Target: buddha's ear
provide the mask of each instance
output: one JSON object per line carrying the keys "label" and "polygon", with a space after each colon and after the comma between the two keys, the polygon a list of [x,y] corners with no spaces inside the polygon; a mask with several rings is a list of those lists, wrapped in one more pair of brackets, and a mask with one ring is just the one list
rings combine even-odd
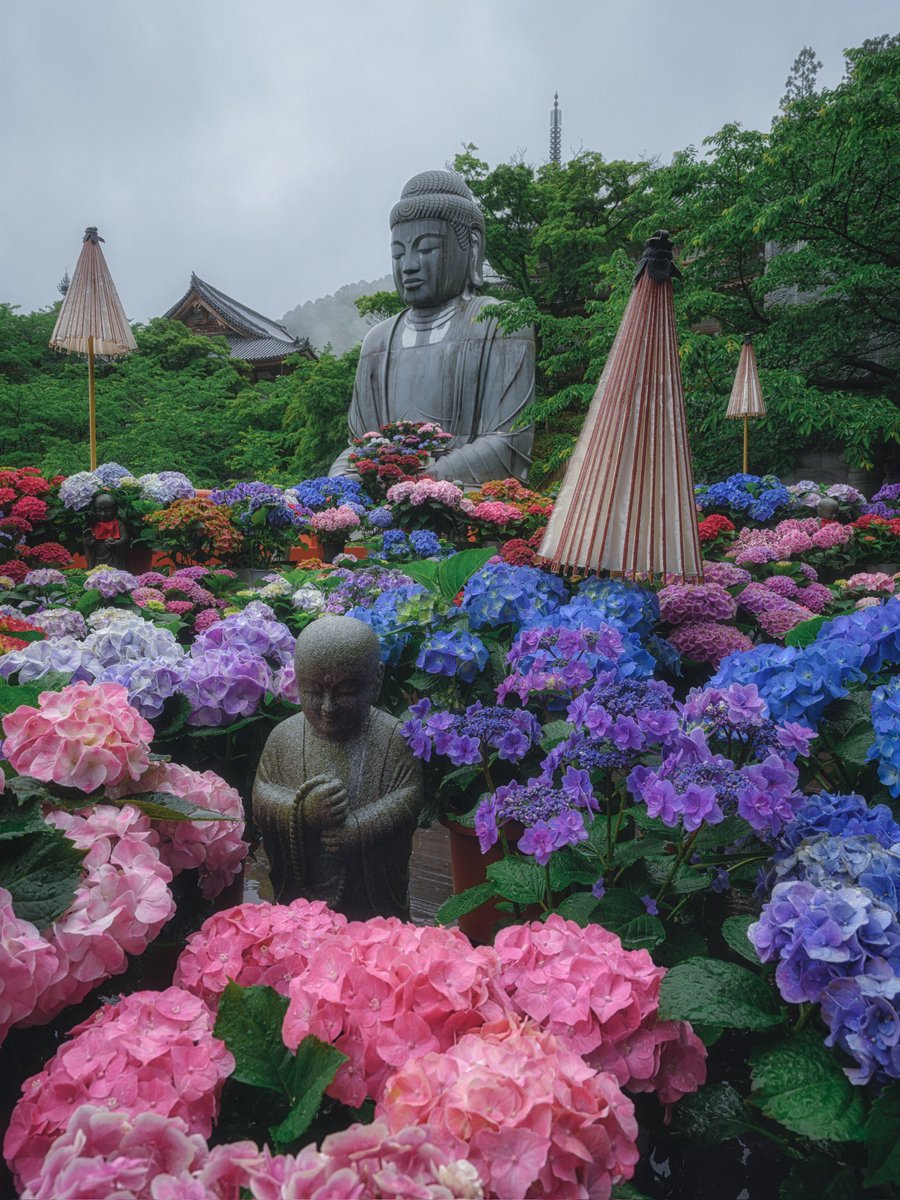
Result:
{"label": "buddha's ear", "polygon": [[471,287],[478,288],[483,287],[483,269],[485,242],[483,232],[477,228],[471,228],[470,233],[469,262],[469,276]]}

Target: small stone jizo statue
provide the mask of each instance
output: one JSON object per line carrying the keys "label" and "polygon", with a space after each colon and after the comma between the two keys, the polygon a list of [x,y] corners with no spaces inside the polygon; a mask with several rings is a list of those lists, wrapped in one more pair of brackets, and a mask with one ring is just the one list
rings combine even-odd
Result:
{"label": "small stone jizo statue", "polygon": [[94,499],[88,524],[84,531],[83,542],[86,559],[90,568],[102,565],[124,569],[126,554],[129,542],[127,528],[118,516],[117,503],[110,493],[101,492]]}
{"label": "small stone jizo statue", "polygon": [[352,919],[367,919],[375,915],[409,918],[409,861],[422,798],[422,769],[399,733],[400,721],[373,707],[384,676],[377,636],[368,624],[346,616],[322,616],[305,628],[297,638],[295,668],[303,712],[277,725],[266,743],[253,788],[253,816],[261,831],[270,866],[276,901],[284,903],[299,897],[323,901]]}

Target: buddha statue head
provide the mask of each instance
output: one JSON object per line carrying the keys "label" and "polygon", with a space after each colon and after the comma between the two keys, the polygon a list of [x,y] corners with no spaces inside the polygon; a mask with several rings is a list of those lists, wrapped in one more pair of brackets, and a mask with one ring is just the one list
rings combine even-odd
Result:
{"label": "buddha statue head", "polygon": [[294,655],[296,677],[303,715],[315,731],[326,740],[338,742],[350,740],[359,734],[380,690],[384,671],[381,660],[379,639],[370,625],[351,617],[328,615],[312,621],[298,636]]}
{"label": "buddha statue head", "polygon": [[420,173],[408,181],[390,215],[394,283],[400,297],[414,309],[434,309],[483,285],[484,219],[475,199],[461,176],[447,169]]}

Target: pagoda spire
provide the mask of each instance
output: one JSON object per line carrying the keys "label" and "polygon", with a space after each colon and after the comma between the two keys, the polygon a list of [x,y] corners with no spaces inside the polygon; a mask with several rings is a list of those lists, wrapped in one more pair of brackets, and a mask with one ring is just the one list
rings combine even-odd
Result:
{"label": "pagoda spire", "polygon": [[559,106],[558,99],[558,92],[554,93],[554,105],[550,115],[550,161],[559,166],[561,159],[562,111]]}

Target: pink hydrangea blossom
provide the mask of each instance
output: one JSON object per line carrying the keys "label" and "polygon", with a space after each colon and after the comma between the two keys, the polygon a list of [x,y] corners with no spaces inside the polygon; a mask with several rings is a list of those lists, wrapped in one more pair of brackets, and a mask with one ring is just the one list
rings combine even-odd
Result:
{"label": "pink hydrangea blossom", "polygon": [[797,601],[814,614],[823,614],[832,603],[833,597],[829,588],[817,582],[810,582],[801,588],[796,598]]}
{"label": "pink hydrangea blossom", "polygon": [[333,508],[329,508],[314,514],[310,520],[311,527],[318,533],[330,533],[347,530],[360,526],[360,517],[349,505],[343,504]]}
{"label": "pink hydrangea blossom", "polygon": [[222,619],[221,613],[212,608],[208,608],[203,610],[196,615],[194,622],[194,631],[198,634],[203,632]]}
{"label": "pink hydrangea blossom", "polygon": [[517,1011],[529,1017],[584,1056],[589,1065],[613,1073],[620,1086],[635,1091],[656,1091],[663,1103],[671,1103],[704,1083],[706,1054],[703,1045],[686,1023],[659,1021],[659,985],[665,973],[644,950],[626,951],[616,935],[595,924],[582,928],[554,913],[544,922],[534,922],[500,930],[494,944],[500,960],[501,980]]}
{"label": "pink hydrangea blossom", "polygon": [[530,1022],[510,1017],[465,1035],[445,1052],[434,1051],[411,1059],[389,1079],[375,1114],[394,1130],[415,1124],[427,1127],[430,1137],[450,1156],[466,1159],[476,1167],[491,1198],[529,1197],[568,1200],[589,1196],[608,1200],[613,1184],[631,1177],[638,1158],[636,1145],[637,1127],[632,1104],[610,1074],[597,1072],[557,1039]]}
{"label": "pink hydrangea blossom", "polygon": [[42,936],[34,925],[17,917],[13,908],[11,894],[0,887],[0,1045],[4,1041],[10,1028],[30,1015],[39,997],[46,989],[59,966],[58,954],[53,945]]}
{"label": "pink hydrangea blossom", "polygon": [[165,792],[231,819],[224,821],[158,821],[153,824],[159,839],[159,856],[175,875],[186,869],[199,868],[203,894],[206,899],[214,898],[237,876],[249,847],[243,839],[245,825],[243,806],[239,793],[211,770],[201,773],[171,762],[155,762],[136,785],[119,786],[111,795],[137,795],[147,792]]}
{"label": "pink hydrangea blossom", "polygon": [[298,1155],[275,1156],[266,1151],[246,1171],[255,1200],[336,1200],[346,1197],[350,1200],[482,1200],[484,1194],[477,1168],[462,1155],[454,1162],[426,1126],[413,1126],[392,1130],[384,1123],[377,1121],[369,1125],[356,1124],[325,1138],[319,1151],[313,1144],[304,1148]]}
{"label": "pink hydrangea blossom", "polygon": [[708,621],[696,621],[680,625],[669,635],[669,639],[679,652],[686,657],[701,662],[707,662],[716,667],[729,653],[750,649],[753,643],[749,637],[734,627]]}
{"label": "pink hydrangea blossom", "polygon": [[149,764],[149,746],[154,734],[152,726],[129,704],[127,689],[119,684],[109,682],[91,685],[80,681],[57,692],[40,693],[38,708],[23,704],[3,718],[4,754],[16,771],[49,782],[90,792],[103,785],[113,786],[127,778],[138,780]]}
{"label": "pink hydrangea blossom", "polygon": [[774,637],[781,637],[800,622],[811,619],[815,614],[804,606],[782,596],[763,583],[750,583],[742,590],[738,598],[740,606],[755,616],[763,630]]}
{"label": "pink hydrangea blossom", "polygon": [[354,923],[310,949],[307,965],[289,984],[290,1002],[282,1030],[286,1045],[294,1050],[308,1033],[335,1044],[348,1056],[327,1092],[350,1106],[360,1105],[367,1095],[378,1099],[388,1074],[412,1057],[448,1048],[460,1035],[508,1012],[510,1003],[496,981],[496,953],[489,947],[473,948],[463,934],[453,929],[413,926],[390,917]]}
{"label": "pink hydrangea blossom", "polygon": [[800,587],[790,576],[782,575],[775,575],[763,581],[764,586],[778,595],[787,599],[796,599],[800,591]]}
{"label": "pink hydrangea blossom", "polygon": [[474,511],[475,505],[465,499],[463,492],[454,484],[446,480],[433,480],[427,477],[420,477],[414,480],[405,480],[393,485],[387,492],[387,499],[391,504],[406,501],[413,506],[418,506],[429,501],[434,501],[470,514]]}
{"label": "pink hydrangea blossom", "polygon": [[471,516],[476,519],[493,525],[502,526],[522,521],[522,514],[516,506],[499,501],[483,501],[472,508]]}
{"label": "pink hydrangea blossom", "polygon": [[162,991],[136,992],[100,1009],[94,1016],[71,1031],[71,1040],[65,1043],[38,1074],[25,1081],[22,1097],[14,1109],[4,1143],[4,1153],[21,1187],[39,1178],[42,1164],[54,1142],[66,1130],[73,1110],[86,1103],[136,1117],[143,1112],[182,1119],[188,1133],[210,1136],[224,1080],[234,1068],[234,1059],[223,1043],[212,1035],[213,1015],[199,998],[174,986]]}
{"label": "pink hydrangea blossom", "polygon": [[892,576],[882,572],[859,572],[849,577],[844,586],[846,591],[856,591],[876,593],[892,594],[896,588],[896,581]]}
{"label": "pink hydrangea blossom", "polygon": [[750,581],[752,577],[747,570],[729,563],[704,560],[702,565],[704,581],[710,584],[715,583],[727,589]]}
{"label": "pink hydrangea blossom", "polygon": [[58,957],[57,967],[36,1000],[24,1024],[45,1023],[69,1004],[79,1002],[100,982],[127,969],[127,955],[142,953],[174,913],[174,901],[168,886],[173,873],[159,858],[156,833],[152,830],[149,819],[132,806],[97,805],[78,815],[56,810],[45,817],[86,854],[83,863],[85,871],[70,908],[50,925],[45,935]]}
{"label": "pink hydrangea blossom", "polygon": [[679,583],[667,586],[659,592],[660,616],[663,621],[675,625],[702,620],[729,620],[736,614],[737,605],[730,593],[718,583],[690,584]]}
{"label": "pink hydrangea blossom", "polygon": [[287,996],[290,981],[305,970],[310,953],[347,927],[346,918],[328,908],[324,902],[299,899],[288,905],[246,903],[215,914],[190,936],[179,958],[173,982],[198,996],[214,1010],[230,978],[241,986],[268,985]]}
{"label": "pink hydrangea blossom", "polygon": [[812,541],[814,546],[820,549],[829,549],[845,545],[850,541],[853,532],[851,528],[836,522],[828,522],[812,535]]}
{"label": "pink hydrangea blossom", "polygon": [[[202,1135],[189,1133],[185,1122],[152,1112],[131,1113],[83,1103],[74,1110],[64,1132],[51,1145],[45,1159],[22,1193],[22,1200],[97,1200],[108,1197],[126,1197],[136,1200],[151,1200],[159,1193],[151,1187],[158,1177],[174,1177],[189,1187],[191,1175],[207,1161],[210,1152]],[[189,1200],[191,1193],[187,1188],[177,1194],[184,1200]],[[198,1194],[205,1200],[209,1194],[204,1190]]]}

